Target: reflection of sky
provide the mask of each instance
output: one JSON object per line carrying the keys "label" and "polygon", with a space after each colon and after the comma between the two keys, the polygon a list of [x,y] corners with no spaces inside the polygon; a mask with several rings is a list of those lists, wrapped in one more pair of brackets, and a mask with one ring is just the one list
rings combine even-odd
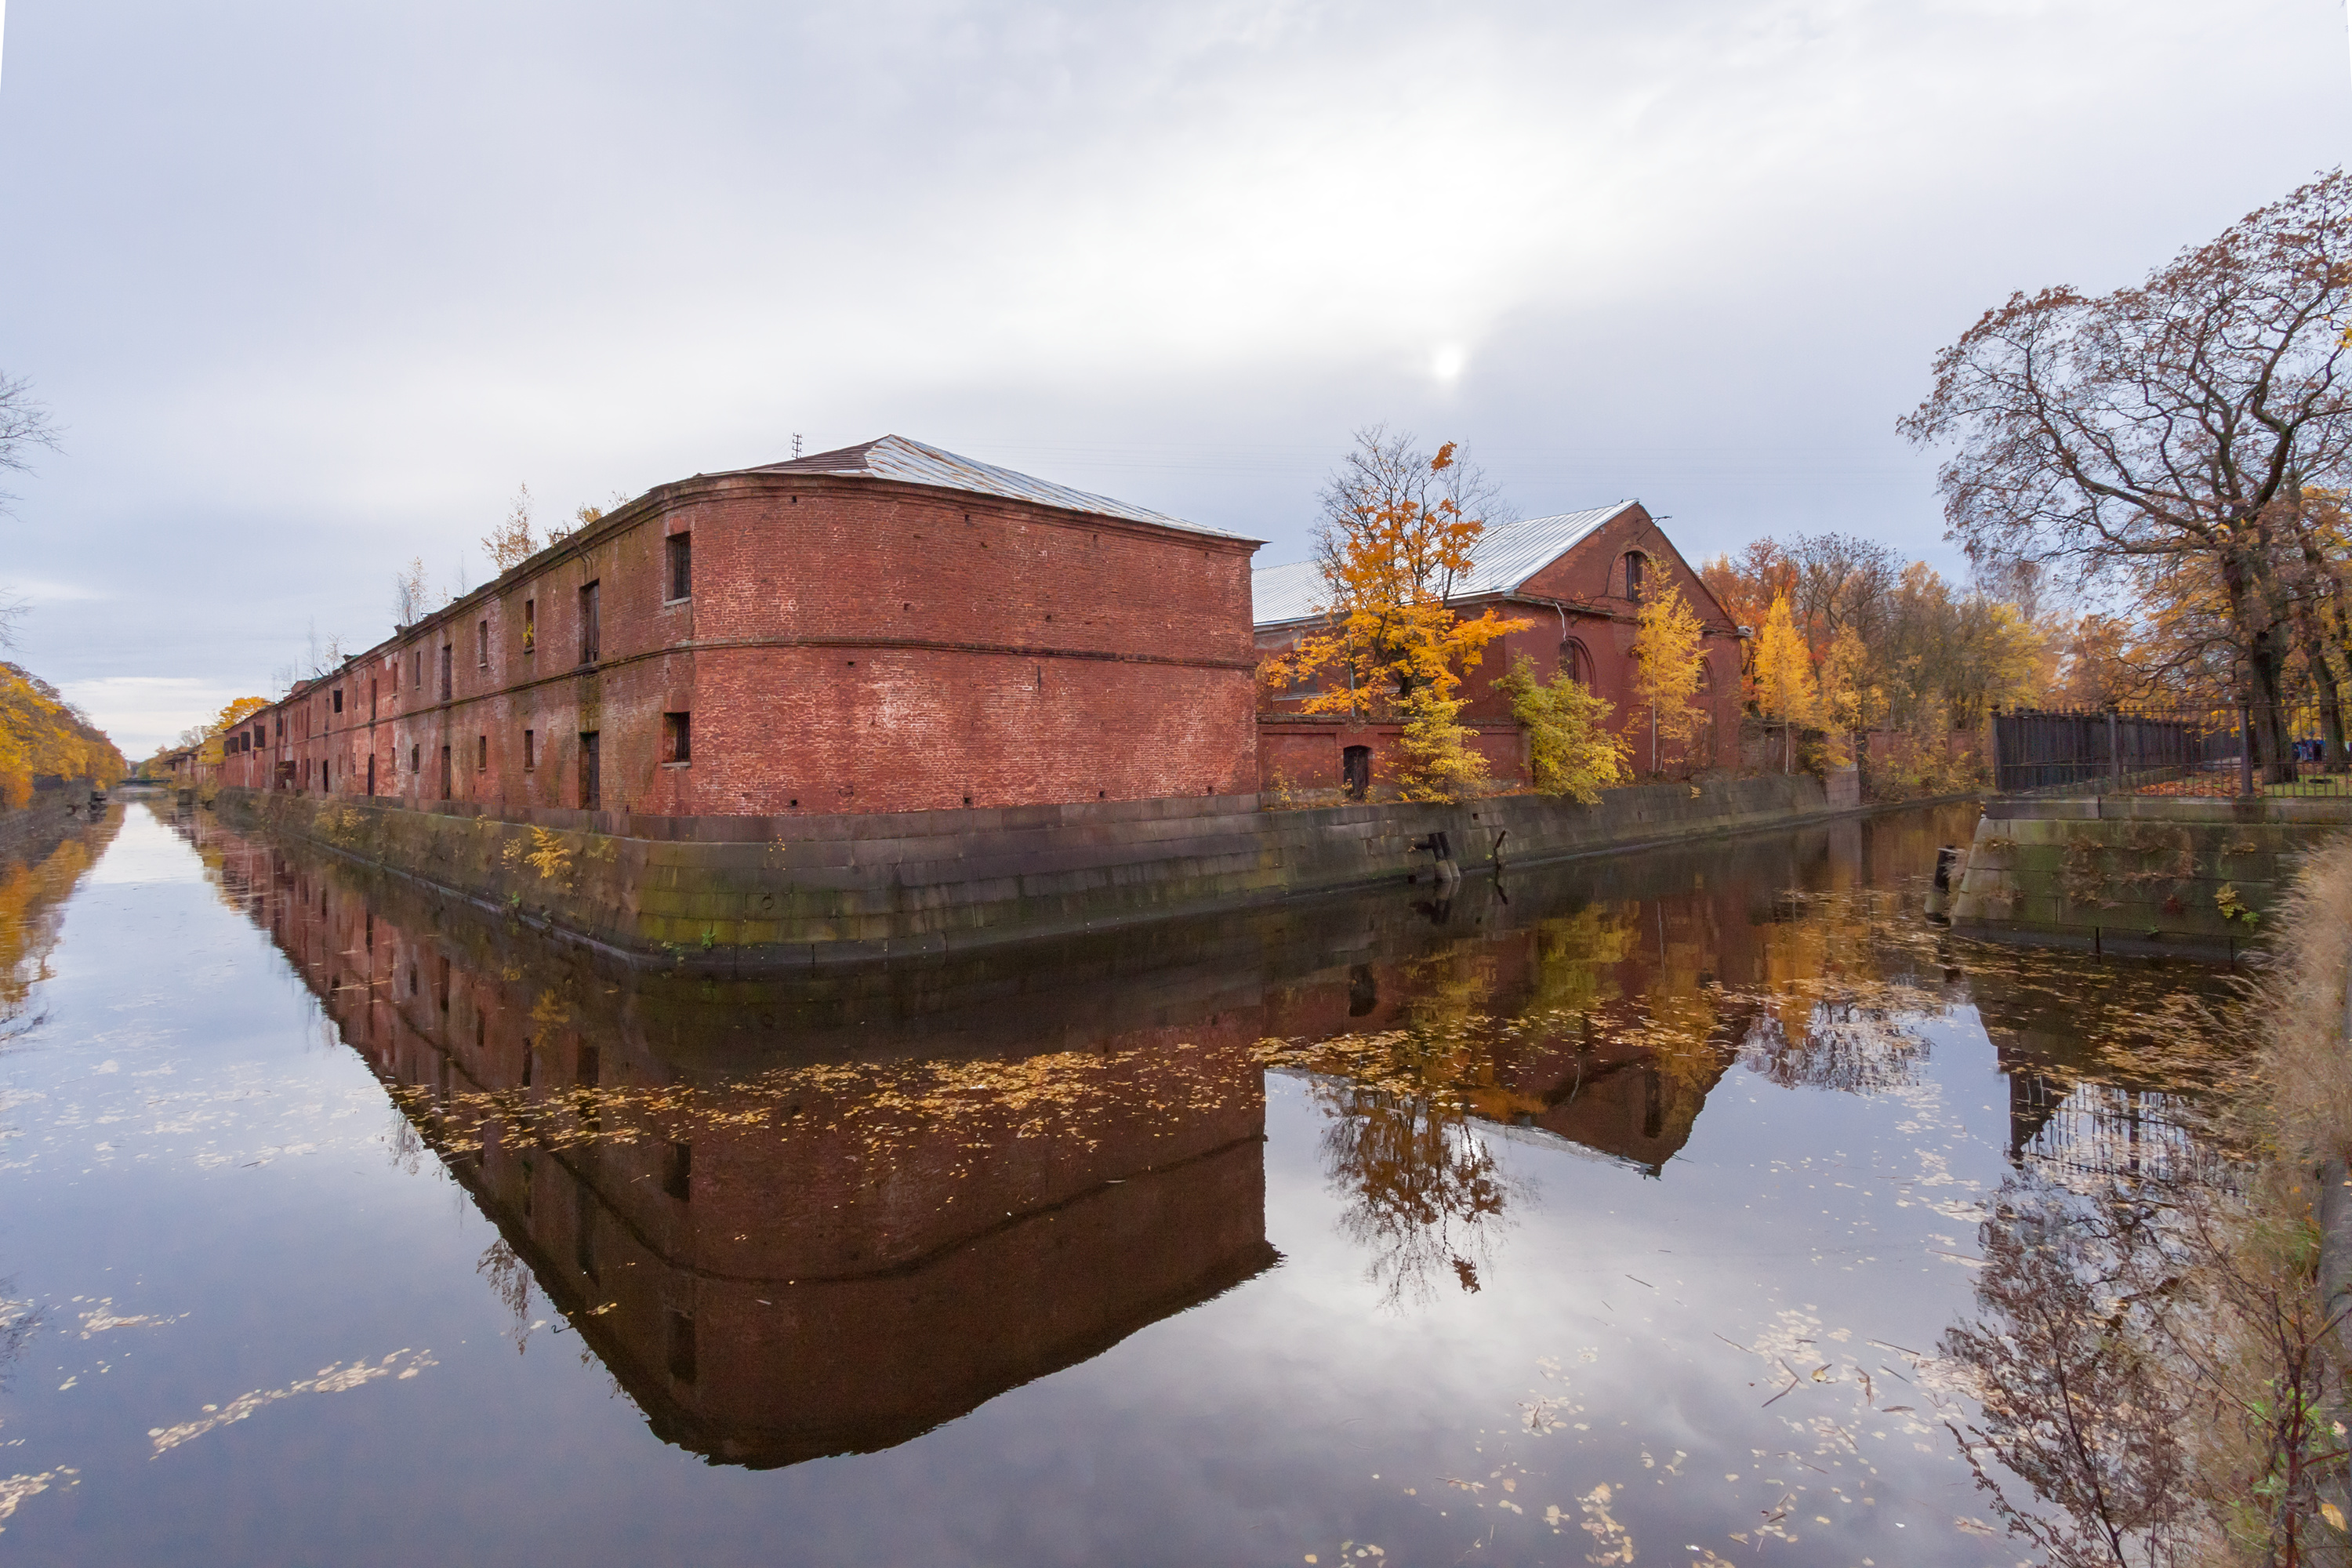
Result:
{"label": "reflection of sky", "polygon": [[[1871,1373],[1880,1405],[1928,1403],[1879,1368],[1913,1369],[1874,1340],[1925,1352],[1969,1299],[1974,1229],[1959,1210],[2001,1174],[2008,1103],[1989,1042],[1967,1008],[1918,1025],[1931,1044],[1916,1083],[1884,1097],[1780,1088],[1738,1066],[1710,1093],[1689,1143],[1659,1177],[1520,1137],[1486,1137],[1517,1189],[1470,1294],[1445,1279],[1425,1304],[1387,1308],[1326,1178],[1319,1111],[1297,1078],[1269,1077],[1266,1226],[1280,1268],[893,1451],[758,1473],[710,1467],[659,1443],[566,1331],[543,1328],[519,1357],[478,1260],[497,1233],[427,1155],[410,1175],[392,1157],[393,1112],[356,1055],[321,1041],[316,1007],[265,939],[196,879],[194,858],[138,808],[68,913],[47,996],[54,1023],[0,1060],[0,1153],[13,1198],[0,1222],[0,1271],[45,1317],[0,1402],[0,1474],[52,1475],[5,1523],[12,1561],[596,1563],[746,1559],[890,1563],[1334,1563],[1342,1541],[1380,1543],[1392,1562],[1453,1561],[1493,1528],[1495,1561],[1582,1563],[1580,1500],[1602,1483],[1645,1563],[1723,1554],[1790,1490],[1795,1560],[1981,1563],[2012,1557],[1953,1528],[1979,1509],[1948,1436],[1870,1415],[1853,1367]],[[278,1395],[155,1458],[148,1435],[249,1394]],[[1787,1375],[1728,1341],[1786,1351],[1795,1372],[1831,1371],[1766,1407]],[[297,1386],[397,1354],[396,1372],[343,1389]],[[110,1316],[177,1319],[79,1333],[101,1298]],[[1559,1430],[1531,1436],[1522,1405],[1549,1397]],[[1852,1434],[1861,1451],[1818,1453],[1824,1419]]]}

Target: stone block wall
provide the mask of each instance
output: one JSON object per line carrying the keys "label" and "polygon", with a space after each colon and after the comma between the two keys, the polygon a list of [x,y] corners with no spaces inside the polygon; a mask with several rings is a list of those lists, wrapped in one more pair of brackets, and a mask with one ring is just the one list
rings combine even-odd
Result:
{"label": "stone block wall", "polygon": [[2352,826],[2352,800],[2217,800],[2109,797],[2088,800],[1996,800],[1978,826],[1949,911],[1956,930],[2120,952],[2167,951],[2225,956],[2256,941],[2306,854],[2326,837]]}
{"label": "stone block wall", "polygon": [[826,817],[669,817],[540,810],[493,816],[469,809],[413,810],[394,803],[224,790],[217,804],[229,821],[271,827],[420,879],[565,935],[625,953],[677,961],[799,964],[866,961],[1092,931],[1342,889],[1433,877],[1433,855],[1415,847],[1441,832],[1465,871],[1819,818],[1831,809],[1819,781],[1803,775],[1616,789],[1592,807],[1549,796],[1507,796],[1454,805],[1361,804],[1299,811],[1261,811],[1254,795]]}

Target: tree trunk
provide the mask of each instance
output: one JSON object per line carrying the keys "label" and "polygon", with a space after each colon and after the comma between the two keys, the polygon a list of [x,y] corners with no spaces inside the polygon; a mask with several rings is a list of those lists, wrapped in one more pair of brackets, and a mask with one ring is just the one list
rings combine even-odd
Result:
{"label": "tree trunk", "polygon": [[2298,601],[2295,621],[2296,638],[2314,684],[2322,731],[2324,770],[2333,773],[2345,771],[2346,736],[2337,680],[2315,615],[2306,601]]}
{"label": "tree trunk", "polygon": [[2241,695],[2250,708],[2249,742],[2262,784],[2292,784],[2294,774],[2284,697],[2284,672],[2291,652],[2290,638],[2283,634],[2282,595],[2267,558],[2259,546],[2235,540],[2220,552],[2219,564],[2233,625],[2240,633]]}
{"label": "tree trunk", "polygon": [[2347,671],[2352,671],[2352,626],[2347,626],[2341,594],[2341,584],[2303,508],[2303,498],[2298,489],[2293,520],[2305,579],[2298,596],[2299,631],[2304,636],[2306,658],[2317,685],[2323,727],[2324,769],[2330,773],[2352,772],[2352,752],[2347,752],[2338,681],[2326,650],[2331,641]]}

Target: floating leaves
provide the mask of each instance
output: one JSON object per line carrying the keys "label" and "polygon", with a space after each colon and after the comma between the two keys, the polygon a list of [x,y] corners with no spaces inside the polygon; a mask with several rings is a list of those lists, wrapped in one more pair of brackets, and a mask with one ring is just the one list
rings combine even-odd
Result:
{"label": "floating leaves", "polygon": [[301,1394],[347,1392],[380,1380],[414,1378],[424,1369],[439,1363],[427,1352],[402,1350],[375,1362],[359,1361],[323,1367],[312,1377],[296,1381],[284,1387],[247,1393],[223,1405],[205,1405],[204,1415],[194,1421],[149,1429],[154,1457],[221,1426],[244,1420],[269,1405]]}

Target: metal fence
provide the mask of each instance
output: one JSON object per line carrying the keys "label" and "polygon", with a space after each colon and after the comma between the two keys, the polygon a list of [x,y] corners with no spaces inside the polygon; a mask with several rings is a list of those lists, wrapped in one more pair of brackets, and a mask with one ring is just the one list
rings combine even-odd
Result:
{"label": "metal fence", "polygon": [[1994,788],[2003,794],[2065,795],[2121,795],[2221,796],[2352,795],[2352,768],[2340,731],[2332,733],[2316,702],[2269,708],[2216,708],[2201,710],[2021,710],[1994,715]]}

